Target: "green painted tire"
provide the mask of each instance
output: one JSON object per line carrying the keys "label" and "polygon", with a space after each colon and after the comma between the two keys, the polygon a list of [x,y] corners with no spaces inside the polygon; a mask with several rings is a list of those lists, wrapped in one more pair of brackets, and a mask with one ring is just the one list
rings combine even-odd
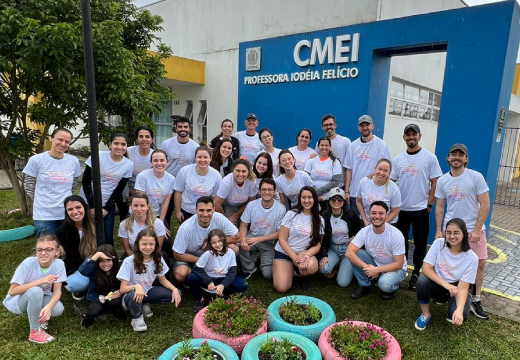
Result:
{"label": "green painted tire", "polygon": [[29,225],[14,229],[4,230],[0,230],[0,242],[5,242],[9,241],[20,240],[31,236],[35,234],[35,229],[33,225]]}
{"label": "green painted tire", "polygon": [[321,360],[322,358],[321,353],[317,345],[312,341],[304,336],[288,332],[276,331],[274,332],[270,332],[263,334],[257,336],[247,343],[242,353],[241,358],[243,360],[258,360],[258,353],[262,345],[266,340],[274,338],[286,338],[292,342],[296,346],[300,348],[306,355],[306,359],[311,360]]}
{"label": "green painted tire", "polygon": [[[201,346],[202,342],[207,341],[212,350],[221,356],[225,360],[239,360],[239,357],[233,349],[227,345],[221,342],[215,340],[207,339],[190,339],[193,348],[197,349]],[[162,353],[158,360],[173,360],[177,354],[177,349],[181,346],[183,342],[179,342],[170,347],[166,351]]]}

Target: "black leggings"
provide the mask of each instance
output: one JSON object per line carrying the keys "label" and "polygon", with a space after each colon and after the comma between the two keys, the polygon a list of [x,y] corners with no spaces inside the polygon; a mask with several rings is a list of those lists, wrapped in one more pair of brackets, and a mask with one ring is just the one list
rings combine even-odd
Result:
{"label": "black leggings", "polygon": [[87,312],[83,320],[83,326],[88,327],[92,326],[96,317],[106,313],[111,313],[119,320],[126,320],[126,314],[122,307],[122,297],[108,301],[105,301],[105,303],[101,303],[100,301],[90,301],[88,307]]}

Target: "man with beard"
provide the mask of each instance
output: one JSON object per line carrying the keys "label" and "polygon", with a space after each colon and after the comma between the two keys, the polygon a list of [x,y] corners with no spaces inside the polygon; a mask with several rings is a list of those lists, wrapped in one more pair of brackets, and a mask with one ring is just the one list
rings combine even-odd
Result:
{"label": "man with beard", "polygon": [[[331,142],[331,150],[334,156],[341,162],[343,162],[351,144],[350,138],[336,134],[337,123],[333,114],[327,114],[322,117],[322,129]],[[345,180],[345,168],[343,168],[343,171],[338,187],[343,187]],[[316,153],[319,153],[318,144],[319,140],[316,144],[315,149]],[[317,155],[311,155],[311,158],[315,157]]]}
{"label": "man with beard", "polygon": [[[191,217],[182,223],[177,232],[173,247],[174,259],[174,277],[179,283],[183,283],[191,272],[193,267],[203,252],[206,247],[206,242],[209,232],[214,229],[221,229],[226,236],[228,246],[240,242],[240,235],[237,228],[223,215],[215,212],[213,199],[207,196],[203,196],[198,199],[196,203],[196,215]],[[232,245],[231,248],[238,251],[237,245]]]}
{"label": "man with beard", "polygon": [[[353,266],[354,273],[359,284],[359,288],[350,295],[352,299],[357,300],[371,293],[371,280],[378,279],[378,285],[383,292],[382,297],[385,300],[390,300],[395,298],[395,294],[399,287],[399,285],[406,276],[407,264],[404,257],[405,251],[404,238],[401,232],[396,228],[390,224],[386,223],[389,207],[382,201],[375,201],[370,206],[370,214],[371,224],[359,231],[348,247],[346,255],[351,262]],[[365,249],[361,249],[364,245]]]}
{"label": "man with beard", "polygon": [[408,238],[410,227],[412,225],[414,244],[413,260],[414,268],[409,284],[410,289],[415,289],[423,262],[427,252],[427,244],[429,229],[429,216],[435,200],[435,190],[437,181],[442,173],[437,157],[433,154],[419,145],[422,136],[418,125],[410,124],[405,127],[403,138],[408,148],[396,157],[392,168],[391,179],[397,181],[401,194],[401,209],[398,220],[395,225],[402,233],[405,239],[406,255],[404,259],[408,259],[408,251],[409,247]]}
{"label": "man with beard", "polygon": [[238,132],[233,135],[239,142],[240,151],[239,152],[241,157],[244,156],[252,165],[260,152],[264,150],[264,146],[261,141],[256,130],[259,124],[256,114],[249,113],[245,121],[246,129],[247,130]]}
{"label": "man with beard", "polygon": [[361,137],[357,139],[351,144],[342,165],[346,168],[345,192],[347,195],[347,201],[350,201],[351,210],[359,214],[356,204],[356,197],[352,195],[357,194],[357,188],[361,179],[374,172],[377,163],[381,158],[390,159],[389,151],[385,142],[378,137],[372,134],[374,127],[373,119],[368,115],[363,115],[358,120],[358,127]]}
{"label": "man with beard", "polygon": [[[450,149],[447,160],[451,170],[439,178],[435,193],[437,201],[435,212],[436,224],[436,233],[435,238],[441,238],[447,222],[453,218],[461,218],[465,222],[468,231],[471,250],[478,256],[479,261],[471,305],[471,312],[476,316],[482,319],[489,319],[488,315],[481,305],[480,296],[483,283],[487,256],[487,243],[484,223],[488,215],[490,207],[489,189],[482,174],[467,168],[469,159],[467,146],[461,144],[453,144]],[[443,220],[444,207],[446,203],[447,209]]]}
{"label": "man with beard", "polygon": [[[189,118],[184,117],[179,117],[175,123],[175,130],[178,135],[164,141],[161,146],[161,150],[165,151],[168,157],[168,166],[166,170],[171,174],[176,177],[181,168],[187,165],[194,163],[195,155],[195,151],[199,145],[189,137],[191,130]],[[174,210],[174,196],[171,196],[171,198],[165,218],[165,224],[169,229],[170,220]]]}

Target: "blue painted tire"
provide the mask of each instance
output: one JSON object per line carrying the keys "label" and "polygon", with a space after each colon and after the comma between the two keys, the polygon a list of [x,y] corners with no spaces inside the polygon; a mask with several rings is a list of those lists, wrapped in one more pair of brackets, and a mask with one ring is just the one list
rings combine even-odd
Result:
{"label": "blue painted tire", "polygon": [[[227,345],[221,342],[215,340],[207,339],[190,339],[191,343],[194,349],[199,348],[204,341],[208,341],[209,345],[213,351],[220,355],[225,360],[239,360],[239,357],[233,349]],[[178,342],[163,352],[159,358],[159,360],[172,360],[176,358],[178,348],[182,345],[183,342]]]}
{"label": "blue painted tire", "polygon": [[22,227],[8,230],[0,230],[0,242],[5,242],[10,241],[19,240],[32,236],[35,232],[35,228],[31,225],[27,225]]}
{"label": "blue painted tire", "polygon": [[274,338],[280,338],[278,339],[286,338],[292,342],[296,346],[300,348],[306,355],[306,359],[311,360],[321,360],[322,358],[321,353],[317,345],[309,339],[301,335],[288,332],[278,331],[258,335],[254,338],[249,342],[248,342],[243,351],[241,357],[242,360],[258,360],[258,353],[261,347],[266,340]]}
{"label": "blue painted tire", "polygon": [[[336,317],[332,308],[325,302],[317,298],[306,296],[296,295],[294,296],[284,297],[277,300],[270,304],[268,308],[269,317],[268,322],[269,331],[283,331],[301,335],[317,343],[321,333],[330,325],[336,322]],[[320,310],[322,316],[319,322],[311,325],[303,326],[294,325],[286,322],[282,319],[279,313],[280,306],[288,300],[295,297],[298,304],[307,304],[310,302]]]}

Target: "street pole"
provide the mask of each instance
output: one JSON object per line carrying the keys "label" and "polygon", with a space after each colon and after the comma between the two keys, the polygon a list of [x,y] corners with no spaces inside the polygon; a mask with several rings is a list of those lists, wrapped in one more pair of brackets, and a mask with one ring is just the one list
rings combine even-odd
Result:
{"label": "street pole", "polygon": [[92,34],[92,26],[91,17],[90,0],[82,0],[82,21],[86,82],[87,104],[90,138],[91,155],[94,201],[96,234],[98,246],[105,243],[103,215],[102,210],[102,202],[100,174],[97,118],[95,80]]}

